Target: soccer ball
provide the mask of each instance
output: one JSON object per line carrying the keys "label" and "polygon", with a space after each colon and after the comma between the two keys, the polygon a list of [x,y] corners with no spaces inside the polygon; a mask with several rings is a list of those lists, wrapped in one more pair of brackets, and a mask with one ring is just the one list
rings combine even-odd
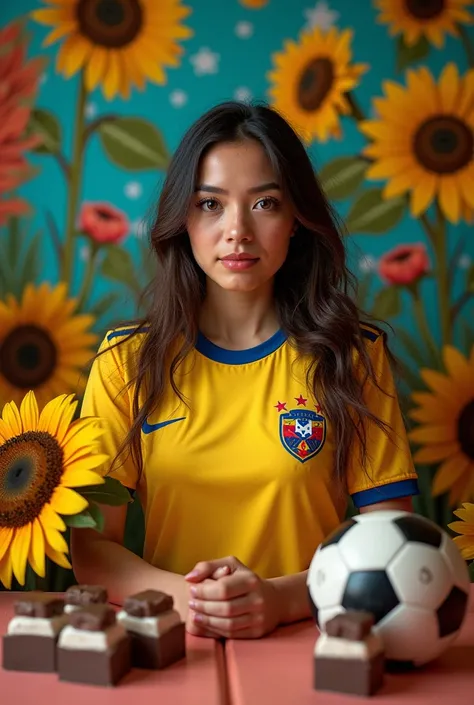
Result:
{"label": "soccer ball", "polygon": [[318,548],[308,570],[307,585],[312,611],[318,627],[322,632],[326,622],[337,614],[349,610],[364,610],[373,614],[375,621],[374,630],[380,634],[384,643],[387,661],[410,666],[421,666],[435,659],[455,640],[462,626],[467,610],[470,583],[467,565],[452,539],[434,523],[418,515],[402,511],[377,511],[355,516],[338,527]]}

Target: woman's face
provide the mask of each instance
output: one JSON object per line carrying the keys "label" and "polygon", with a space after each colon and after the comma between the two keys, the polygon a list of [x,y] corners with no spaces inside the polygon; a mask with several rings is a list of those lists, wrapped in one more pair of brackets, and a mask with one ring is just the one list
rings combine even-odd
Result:
{"label": "woman's face", "polygon": [[241,142],[220,144],[211,149],[202,161],[195,192],[187,219],[187,228],[194,257],[209,279],[223,289],[244,292],[256,291],[269,283],[285,261],[291,236],[294,230],[295,218],[289,199],[283,192],[264,150],[257,141],[246,140]]}

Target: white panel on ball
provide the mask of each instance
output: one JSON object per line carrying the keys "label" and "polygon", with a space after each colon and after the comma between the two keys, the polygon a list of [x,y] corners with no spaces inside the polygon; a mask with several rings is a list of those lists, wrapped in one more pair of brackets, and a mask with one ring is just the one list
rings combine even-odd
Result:
{"label": "white panel on ball", "polygon": [[356,521],[360,521],[365,523],[372,521],[380,521],[389,522],[399,518],[410,513],[402,510],[378,510],[376,511],[371,511],[364,513],[356,515],[352,518]]}
{"label": "white panel on ball", "polygon": [[441,546],[441,551],[451,567],[453,583],[458,587],[468,593],[470,588],[470,579],[467,564],[453,540],[445,532]]}
{"label": "white panel on ball", "polygon": [[386,520],[376,521],[364,521],[359,523],[343,536],[339,542],[338,546],[344,561],[351,570],[369,570],[384,569],[389,562],[406,541],[395,525]]}
{"label": "white panel on ball", "polygon": [[319,609],[330,607],[341,603],[349,572],[338,550],[338,545],[330,545],[323,550],[316,552],[309,569],[307,582],[312,599]]}
{"label": "white panel on ball", "polygon": [[423,544],[413,543],[406,543],[385,570],[400,601],[416,606],[422,606],[428,609],[436,610],[448,595],[453,585],[449,567],[444,556],[438,549]]}
{"label": "white panel on ball", "polygon": [[420,654],[426,659],[427,650],[431,651],[440,641],[438,635],[438,625],[435,613],[431,610],[401,604],[376,625],[375,630],[381,634],[384,645],[386,658],[390,660],[411,661],[416,665],[422,665],[419,660]]}

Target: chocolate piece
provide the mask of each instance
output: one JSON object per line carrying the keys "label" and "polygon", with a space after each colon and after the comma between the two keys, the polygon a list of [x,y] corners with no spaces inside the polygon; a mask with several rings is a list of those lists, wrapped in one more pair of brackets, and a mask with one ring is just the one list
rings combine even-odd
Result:
{"label": "chocolate piece", "polygon": [[385,666],[385,656],[381,636],[371,631],[375,620],[372,614],[354,611],[348,611],[338,615],[326,623],[324,631],[319,637],[316,643],[314,661],[314,689],[366,696],[372,695],[380,689],[383,683]]}
{"label": "chocolate piece", "polygon": [[366,660],[350,658],[322,657],[315,659],[314,678],[314,689],[357,695],[367,697],[375,694],[382,687],[384,675],[384,653],[380,653]]}
{"label": "chocolate piece", "polygon": [[116,643],[114,647],[104,652],[94,650],[58,648],[58,678],[63,681],[101,686],[115,686],[131,669],[130,648],[130,641],[126,636]]}
{"label": "chocolate piece", "polygon": [[128,631],[131,643],[131,649],[132,667],[148,669],[163,669],[182,659],[186,656],[185,637],[185,623],[180,623],[158,638],[147,636]]}
{"label": "chocolate piece", "polygon": [[40,618],[48,618],[62,614],[64,609],[64,600],[56,596],[46,593],[31,591],[33,592],[26,592],[15,602],[14,609],[15,615],[20,616]]}
{"label": "chocolate piece", "polygon": [[56,671],[57,664],[56,657],[56,647],[57,639],[53,637],[49,637],[33,635],[14,635],[5,635],[3,638],[3,668],[7,670],[31,672],[44,673],[52,673]]}
{"label": "chocolate piece", "polygon": [[375,622],[374,617],[371,613],[360,611],[352,611],[336,615],[335,617],[327,621],[325,625],[325,632],[330,636],[343,638],[352,641],[361,641],[370,634],[372,628]]}
{"label": "chocolate piece", "polygon": [[85,585],[75,585],[68,588],[65,594],[65,603],[69,605],[82,606],[92,604],[105,604],[108,600],[108,594],[106,588],[101,586]]}
{"label": "chocolate piece", "polygon": [[89,631],[103,631],[108,627],[116,623],[116,615],[114,610],[111,606],[103,604],[91,604],[77,609],[69,614],[69,621],[70,625],[77,629]]}
{"label": "chocolate piece", "polygon": [[123,604],[123,608],[130,616],[139,617],[152,617],[172,609],[174,604],[172,596],[156,590],[146,590],[130,596],[126,598]]}

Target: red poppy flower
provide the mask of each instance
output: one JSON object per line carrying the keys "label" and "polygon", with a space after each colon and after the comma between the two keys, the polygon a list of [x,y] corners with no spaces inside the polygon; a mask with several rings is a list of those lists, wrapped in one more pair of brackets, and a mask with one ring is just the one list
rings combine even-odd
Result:
{"label": "red poppy flower", "polygon": [[416,281],[428,271],[430,267],[430,263],[427,251],[424,244],[420,243],[411,245],[399,245],[389,252],[382,256],[379,263],[379,275],[388,283],[398,285],[405,285],[410,284]]}
{"label": "red poppy flower", "polygon": [[106,244],[120,244],[130,231],[130,226],[129,221],[125,213],[107,203],[83,203],[79,217],[79,229],[97,243]]}

